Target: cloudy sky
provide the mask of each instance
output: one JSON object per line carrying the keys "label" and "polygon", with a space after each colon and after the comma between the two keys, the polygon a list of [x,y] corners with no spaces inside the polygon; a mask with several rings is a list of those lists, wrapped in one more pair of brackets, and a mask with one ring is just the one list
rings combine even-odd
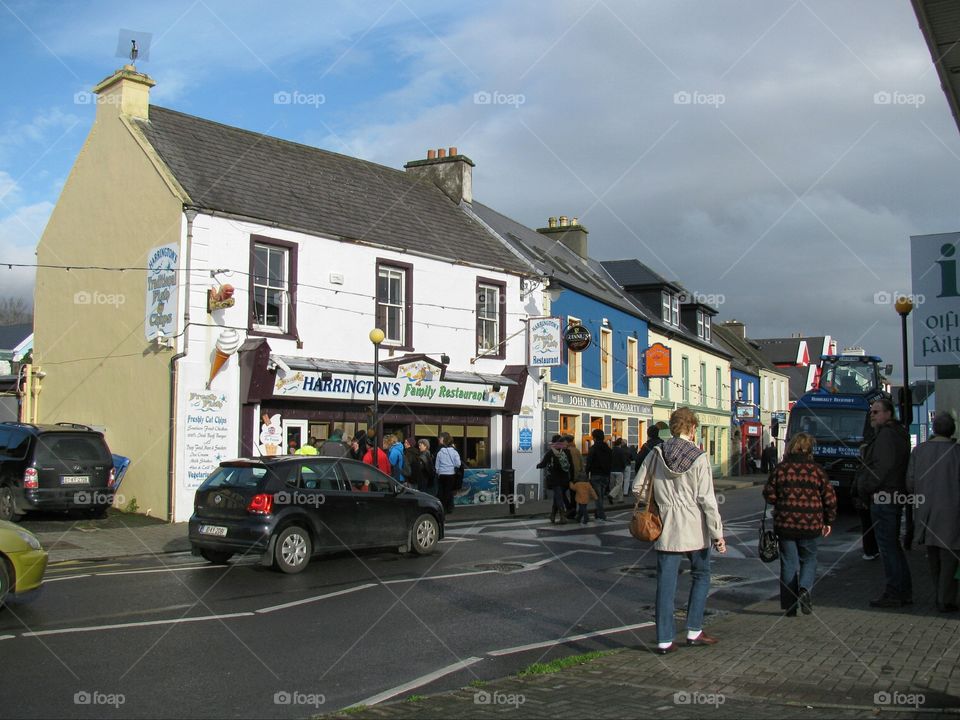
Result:
{"label": "cloudy sky", "polygon": [[[133,30],[142,40],[137,67],[158,81],[151,98],[158,105],[397,167],[433,148],[455,145],[475,161],[475,198],[534,228],[553,215],[577,216],[589,230],[590,253],[599,260],[638,257],[662,274],[716,301],[722,319],[744,320],[752,337],[831,334],[843,345],[859,344],[899,366],[899,320],[888,300],[896,291],[909,291],[909,235],[960,230],[956,194],[960,139],[908,0],[518,0],[465,3],[410,0],[326,0],[322,2],[244,3],[204,0],[142,4],[127,2],[68,3],[0,0],[0,54],[6,70],[0,116],[0,264],[30,261],[46,221],[93,120],[90,87],[124,63],[117,50]],[[32,272],[1,269],[0,296],[31,296]]]}

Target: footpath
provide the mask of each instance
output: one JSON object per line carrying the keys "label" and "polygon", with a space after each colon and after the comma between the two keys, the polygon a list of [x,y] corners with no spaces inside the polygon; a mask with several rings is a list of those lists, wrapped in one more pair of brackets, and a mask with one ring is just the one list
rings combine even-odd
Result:
{"label": "footpath", "polygon": [[[681,647],[677,652],[660,657],[649,650],[656,643],[653,629],[606,639],[612,653],[553,673],[509,677],[434,696],[414,696],[381,705],[349,709],[329,717],[355,718],[549,718],[553,720],[589,718],[877,718],[960,717],[960,615],[937,613],[922,547],[908,553],[914,580],[914,605],[898,610],[870,609],[868,600],[882,589],[882,568],[878,562],[857,561],[841,573],[822,576],[815,587],[813,614],[786,618],[775,600],[760,602],[733,613],[706,619],[707,632],[721,641],[710,647]],[[567,645],[571,655],[578,654],[577,644]],[[684,638],[678,622],[678,638]]]}

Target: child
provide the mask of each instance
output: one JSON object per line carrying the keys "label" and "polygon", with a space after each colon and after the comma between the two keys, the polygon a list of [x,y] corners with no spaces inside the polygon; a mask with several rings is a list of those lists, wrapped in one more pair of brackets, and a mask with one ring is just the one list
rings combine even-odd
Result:
{"label": "child", "polygon": [[589,480],[581,476],[577,481],[570,483],[570,487],[575,493],[575,497],[577,504],[577,518],[582,525],[588,524],[588,515],[587,510],[590,500],[597,500],[597,494]]}

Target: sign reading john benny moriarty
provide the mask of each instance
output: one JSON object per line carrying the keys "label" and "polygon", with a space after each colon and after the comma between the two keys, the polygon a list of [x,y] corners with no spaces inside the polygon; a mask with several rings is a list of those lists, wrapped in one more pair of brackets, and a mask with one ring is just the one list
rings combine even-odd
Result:
{"label": "sign reading john benny moriarty", "polygon": [[[494,393],[492,385],[441,381],[436,374],[425,377],[419,372],[411,373],[405,372],[405,366],[400,366],[397,378],[380,376],[378,395],[381,403],[391,403],[424,404],[473,407],[504,408],[506,400],[506,388],[502,387]],[[297,370],[285,375],[278,369],[274,397],[305,397],[317,399],[372,400],[374,384],[372,376],[333,373],[330,379],[324,380],[320,372]]]}
{"label": "sign reading john benny moriarty", "polygon": [[154,340],[160,333],[168,337],[176,336],[176,323],[178,299],[178,271],[179,247],[176,243],[154,248],[149,251],[147,258],[147,271],[144,333],[147,340]]}

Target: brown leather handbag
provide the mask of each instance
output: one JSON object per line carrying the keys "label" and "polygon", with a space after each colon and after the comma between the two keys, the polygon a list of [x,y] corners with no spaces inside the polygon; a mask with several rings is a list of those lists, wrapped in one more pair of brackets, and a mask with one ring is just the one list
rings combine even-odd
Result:
{"label": "brown leather handbag", "polygon": [[630,524],[630,532],[633,537],[641,541],[650,542],[656,541],[662,533],[662,522],[655,501],[653,491],[654,487],[653,470],[654,460],[649,464],[646,481],[648,485],[648,491],[646,497],[646,506],[640,510],[641,496],[637,498]]}

